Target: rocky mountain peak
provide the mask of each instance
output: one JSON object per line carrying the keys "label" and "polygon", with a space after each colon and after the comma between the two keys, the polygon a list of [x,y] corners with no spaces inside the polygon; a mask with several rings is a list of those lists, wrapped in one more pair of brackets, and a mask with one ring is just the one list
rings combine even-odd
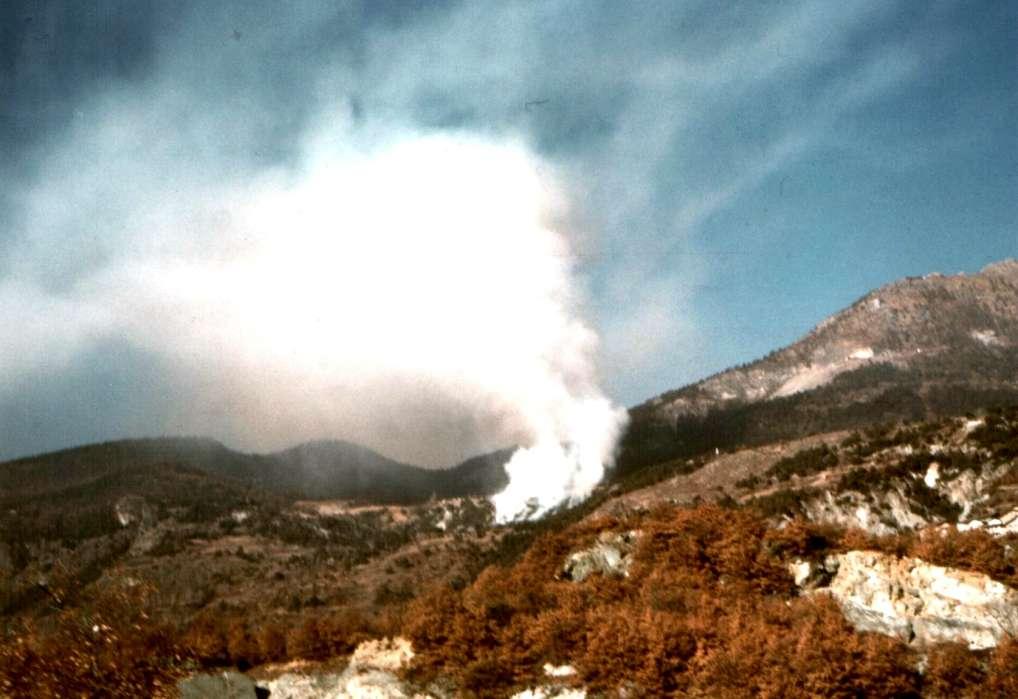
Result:
{"label": "rocky mountain peak", "polygon": [[1008,258],[1003,260],[986,265],[981,271],[981,274],[988,275],[1000,275],[1013,277],[1018,276],[1018,260],[1012,258]]}
{"label": "rocky mountain peak", "polygon": [[820,323],[798,341],[759,360],[721,372],[696,383],[663,394],[631,410],[631,422],[619,462],[622,471],[721,449],[798,438],[821,432],[857,428],[890,420],[915,420],[930,416],[959,414],[983,406],[1006,404],[1018,400],[1018,260],[1005,260],[986,267],[976,274],[935,274],[901,279],[872,291]]}
{"label": "rocky mountain peak", "polygon": [[1018,346],[1018,261],[1007,260],[989,265],[975,275],[950,275],[932,274],[895,281],[865,295],[849,307],[822,321],[802,339],[755,362],[723,372],[691,386],[665,394],[652,401],[659,409],[672,416],[702,413],[730,401],[751,402],[794,395],[828,384],[839,375],[878,363],[904,368],[938,355],[990,348],[1012,348]]}

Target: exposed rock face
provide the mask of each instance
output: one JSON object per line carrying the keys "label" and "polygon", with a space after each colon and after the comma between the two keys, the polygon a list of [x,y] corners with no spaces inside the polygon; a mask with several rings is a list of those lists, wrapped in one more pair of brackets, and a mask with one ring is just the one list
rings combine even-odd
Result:
{"label": "exposed rock face", "polygon": [[[928,509],[919,494],[941,499],[961,509],[957,516],[959,530],[984,528],[994,536],[1018,531],[1018,510],[1001,512],[989,502],[996,489],[996,482],[1012,470],[1011,463],[993,464],[988,461],[975,470],[960,471],[933,461],[923,474],[908,474],[884,483],[881,488],[866,491],[850,490],[838,493],[828,490],[801,502],[802,513],[812,521],[848,528],[859,528],[879,537],[906,531],[915,531],[955,520]],[[955,450],[987,461],[992,457],[963,444]],[[968,521],[974,511],[983,512],[983,518]],[[908,447],[901,452],[905,457],[919,452]],[[930,447],[930,455],[936,454],[939,447]]]}
{"label": "exposed rock face", "polygon": [[581,582],[594,573],[617,576],[627,576],[631,560],[631,554],[640,535],[639,531],[632,531],[620,533],[607,531],[600,534],[596,543],[589,548],[572,553],[568,558],[563,569],[563,577],[574,582]]}
{"label": "exposed rock face", "polygon": [[866,495],[850,491],[837,496],[829,490],[819,497],[803,502],[803,511],[810,520],[850,528],[858,528],[878,536],[890,535],[902,530],[913,530],[925,527],[928,523],[926,519],[913,512],[906,497],[899,490],[889,489],[883,493]]}
{"label": "exposed rock face", "polygon": [[405,685],[397,674],[414,656],[409,640],[400,638],[369,641],[361,643],[352,655],[346,669],[340,673],[311,673],[289,672],[257,685],[247,676],[233,671],[195,675],[179,682],[177,686],[182,699],[252,699],[264,697],[275,699],[427,699],[433,697],[442,697],[441,693],[429,694],[416,692]]}
{"label": "exposed rock face", "polygon": [[1009,512],[998,517],[992,517],[985,520],[976,519],[966,522],[961,522],[957,524],[957,530],[962,531],[981,529],[993,536],[1004,536],[1010,534],[1018,534],[1018,509],[1014,509]]}
{"label": "exposed rock face", "polygon": [[995,466],[986,463],[979,473],[967,472],[960,474],[956,477],[940,484],[938,487],[950,501],[963,509],[959,520],[967,520],[974,507],[987,501],[995,488],[996,481],[1010,471],[1012,465],[1006,464]]}
{"label": "exposed rock face", "polygon": [[[873,551],[852,551],[825,559],[823,568],[836,571],[828,586],[815,591],[829,593],[839,604],[846,617],[857,630],[883,633],[919,646],[948,641],[967,644],[972,650],[995,647],[1005,635],[1018,634],[1018,592],[982,574],[932,565],[917,558],[899,558]],[[804,587],[811,578],[810,571],[799,563],[793,574]]]}
{"label": "exposed rock face", "polygon": [[349,665],[341,674],[317,674],[287,673],[263,684],[273,699],[422,699],[433,695],[416,693],[404,685],[397,675],[398,671],[412,659],[414,655],[409,641],[402,638],[368,641],[360,644],[351,657]]}

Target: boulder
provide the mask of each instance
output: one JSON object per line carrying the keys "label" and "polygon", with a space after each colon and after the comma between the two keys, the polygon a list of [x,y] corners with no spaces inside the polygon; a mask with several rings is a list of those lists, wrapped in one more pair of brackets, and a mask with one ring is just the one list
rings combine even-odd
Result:
{"label": "boulder", "polygon": [[[838,603],[846,617],[857,630],[877,632],[896,637],[919,647],[940,642],[964,643],[972,650],[995,647],[1005,636],[1018,634],[1018,592],[1013,589],[982,574],[933,565],[920,559],[905,557],[901,558],[873,551],[852,551],[826,558],[823,568],[835,572],[828,586],[819,588],[814,592],[830,594]],[[809,577],[801,567],[791,572],[805,584]]]}
{"label": "boulder", "polygon": [[788,569],[797,587],[804,590],[813,590],[827,585],[837,569],[834,562],[821,562],[797,559],[788,564]]}
{"label": "boulder", "polygon": [[409,640],[401,638],[367,641],[360,644],[355,650],[346,669],[340,673],[311,674],[301,673],[287,673],[263,683],[272,699],[404,699],[429,697],[433,695],[416,693],[402,682],[397,674],[414,656]]}
{"label": "boulder", "polygon": [[978,529],[982,529],[992,536],[999,537],[1018,533],[1018,507],[998,517],[993,517],[982,520],[976,519],[965,522],[960,522],[956,525],[957,531],[965,531]]}
{"label": "boulder", "polygon": [[640,535],[639,531],[617,532],[606,531],[601,533],[593,546],[570,554],[563,567],[562,578],[576,582],[580,582],[596,572],[603,575],[627,576],[633,550]]}

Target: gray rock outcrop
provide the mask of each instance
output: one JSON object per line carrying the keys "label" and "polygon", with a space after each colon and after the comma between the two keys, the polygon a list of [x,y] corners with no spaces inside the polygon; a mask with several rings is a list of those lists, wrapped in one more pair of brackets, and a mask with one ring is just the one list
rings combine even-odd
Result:
{"label": "gray rock outcrop", "polygon": [[[901,558],[873,551],[851,551],[825,559],[822,569],[834,572],[827,586],[818,588],[813,592],[830,594],[838,603],[846,617],[857,630],[884,633],[920,647],[941,642],[963,643],[973,650],[995,647],[1005,636],[1018,634],[1018,592],[1013,589],[982,574],[934,565],[917,558]],[[814,565],[797,562],[789,568],[799,585],[808,587]]]}
{"label": "gray rock outcrop", "polygon": [[261,684],[268,690],[272,699],[420,699],[435,696],[431,693],[419,693],[406,686],[396,674],[414,657],[410,641],[401,638],[364,641],[355,650],[346,669],[342,673],[323,674],[287,673]]}
{"label": "gray rock outcrop", "polygon": [[640,534],[638,531],[618,532],[605,531],[600,534],[595,544],[588,548],[570,554],[563,567],[562,577],[573,582],[581,582],[594,573],[612,576],[627,576],[633,550]]}

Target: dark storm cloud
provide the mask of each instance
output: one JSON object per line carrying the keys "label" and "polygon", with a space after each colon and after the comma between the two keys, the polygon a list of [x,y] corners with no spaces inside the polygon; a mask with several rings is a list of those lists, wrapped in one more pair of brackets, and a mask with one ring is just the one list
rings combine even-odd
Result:
{"label": "dark storm cloud", "polygon": [[0,114],[3,120],[0,142],[6,153],[16,153],[37,143],[53,130],[66,126],[75,116],[74,106],[83,96],[112,82],[140,80],[152,69],[156,38],[170,28],[179,17],[179,5],[156,1],[85,2],[63,3],[41,0],[11,0],[0,7]]}
{"label": "dark storm cloud", "polygon": [[168,435],[180,431],[173,429],[177,412],[186,404],[186,389],[177,382],[180,378],[158,357],[116,340],[97,343],[82,353],[76,362],[59,370],[27,377],[8,387],[9,392],[0,407],[0,434],[7,436],[8,455],[40,453],[61,445],[72,445],[159,433],[155,425],[163,426]]}

